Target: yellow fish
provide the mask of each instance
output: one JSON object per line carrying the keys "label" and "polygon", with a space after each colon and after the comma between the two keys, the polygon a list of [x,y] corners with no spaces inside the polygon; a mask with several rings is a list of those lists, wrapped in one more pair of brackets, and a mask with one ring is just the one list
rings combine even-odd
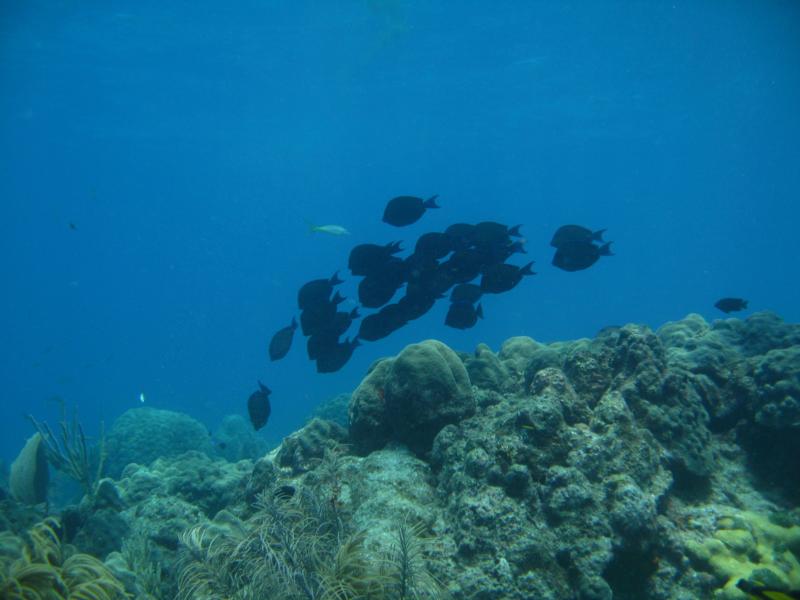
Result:
{"label": "yellow fish", "polygon": [[310,233],[323,233],[336,236],[350,235],[350,232],[342,226],[334,224],[323,225],[319,226],[309,222],[307,222]]}

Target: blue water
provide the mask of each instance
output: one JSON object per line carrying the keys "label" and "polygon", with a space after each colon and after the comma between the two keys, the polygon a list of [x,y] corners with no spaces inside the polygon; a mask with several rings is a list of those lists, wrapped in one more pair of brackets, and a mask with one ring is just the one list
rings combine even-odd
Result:
{"label": "blue water", "polygon": [[[298,427],[320,401],[356,386],[372,361],[430,336],[466,352],[482,341],[494,347],[515,334],[546,341],[591,336],[606,325],[640,322],[656,326],[695,311],[710,319],[723,316],[712,305],[722,295],[749,298],[751,310],[772,309],[791,322],[800,319],[797,260],[800,183],[800,4],[794,1],[566,2],[453,2],[362,0],[347,2],[73,2],[4,0],[0,4],[0,312],[1,350],[0,457],[12,458],[31,431],[25,413],[53,421],[59,415],[55,395],[76,406],[90,431],[139,404],[188,412],[213,429],[224,415],[242,411],[259,378],[273,389],[273,415],[262,435],[274,440]],[[296,291],[303,282],[346,269],[348,251],[356,242],[404,240],[409,248],[418,235],[459,221],[521,223],[537,273],[508,294],[484,299],[485,320],[464,333],[444,327],[445,303],[389,338],[360,348],[341,372],[317,375],[299,338],[286,360],[271,364],[265,355],[269,337],[296,314]],[[565,222],[606,229],[616,254],[586,271],[568,274],[551,267],[550,235]],[[396,229],[380,222],[385,201],[398,194],[438,195],[441,206],[409,228]],[[353,233],[349,238],[307,234],[305,220],[343,225]]]}

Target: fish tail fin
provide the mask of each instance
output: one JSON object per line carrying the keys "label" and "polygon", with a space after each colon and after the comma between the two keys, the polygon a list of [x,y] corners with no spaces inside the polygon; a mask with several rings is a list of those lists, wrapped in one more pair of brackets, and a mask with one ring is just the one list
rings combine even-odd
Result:
{"label": "fish tail fin", "polygon": [[531,261],[520,269],[521,274],[524,275],[533,275],[535,274],[532,268],[534,261]]}
{"label": "fish tail fin", "polygon": [[338,276],[339,271],[336,271],[330,279],[329,278],[329,283],[332,285],[338,285],[344,282],[344,280],[340,279]]}
{"label": "fish tail fin", "polygon": [[602,256],[613,256],[614,254],[611,250],[611,246],[612,242],[606,242],[606,243],[602,245],[599,249],[599,254]]}
{"label": "fish tail fin", "polygon": [[483,319],[484,317],[484,315],[481,302],[477,306],[476,310],[476,314],[479,318]]}
{"label": "fish tail fin", "polygon": [[338,289],[331,300],[332,304],[338,304],[344,301],[346,299],[339,293]]}
{"label": "fish tail fin", "polygon": [[511,244],[511,250],[516,253],[520,253],[527,254],[527,250],[524,247],[524,241],[522,240],[518,240]]}
{"label": "fish tail fin", "polygon": [[508,229],[508,235],[512,237],[521,237],[522,233],[521,235],[520,229],[522,225],[518,224]]}
{"label": "fish tail fin", "polygon": [[356,319],[360,317],[361,316],[359,312],[358,311],[358,307],[356,307],[351,310],[350,314],[350,318],[352,319]]}
{"label": "fish tail fin", "polygon": [[394,241],[389,244],[389,246],[391,250],[391,254],[394,254],[402,251],[402,246],[401,248],[402,241]]}
{"label": "fish tail fin", "polygon": [[314,223],[308,219],[304,219],[304,221],[307,227],[307,232],[311,234],[316,233],[319,231],[318,226]]}
{"label": "fish tail fin", "polygon": [[271,394],[272,393],[270,389],[266,386],[259,380],[258,382],[260,390],[265,393],[267,394]]}
{"label": "fish tail fin", "polygon": [[426,200],[425,200],[423,204],[425,208],[439,208],[441,207],[435,203],[436,199],[438,198],[438,194],[432,196]]}
{"label": "fish tail fin", "polygon": [[296,330],[298,326],[298,324],[295,316],[292,317],[291,326],[292,330]]}
{"label": "fish tail fin", "polygon": [[604,228],[597,231],[593,232],[591,240],[595,241],[603,243],[604,239],[603,241],[603,235],[604,233],[607,229]]}
{"label": "fish tail fin", "polygon": [[749,300],[743,300],[742,303],[743,309],[747,309]]}

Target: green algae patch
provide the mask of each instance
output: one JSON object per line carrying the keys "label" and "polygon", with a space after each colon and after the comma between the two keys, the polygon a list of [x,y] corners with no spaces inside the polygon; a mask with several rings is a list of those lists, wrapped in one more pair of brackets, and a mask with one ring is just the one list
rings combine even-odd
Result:
{"label": "green algae patch", "polygon": [[734,600],[746,598],[746,594],[735,588],[738,579],[750,579],[792,589],[800,587],[800,525],[784,526],[773,522],[767,514],[742,511],[717,518],[716,529],[710,536],[703,539],[688,540],[685,545],[688,554],[697,569],[712,574],[724,583],[713,593],[716,600]]}

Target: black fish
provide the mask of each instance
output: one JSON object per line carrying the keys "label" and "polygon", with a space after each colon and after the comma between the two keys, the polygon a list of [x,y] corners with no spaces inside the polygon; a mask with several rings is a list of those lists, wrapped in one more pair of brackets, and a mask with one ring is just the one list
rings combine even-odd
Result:
{"label": "black fish", "polygon": [[312,327],[312,336],[327,336],[336,339],[347,331],[354,319],[360,317],[357,306],[349,312],[339,311],[326,315],[326,319],[322,322],[316,323],[316,326]]}
{"label": "black fish", "polygon": [[559,246],[552,261],[553,265],[565,271],[572,272],[589,268],[602,256],[610,256],[614,254],[610,251],[611,241],[599,246],[587,241],[581,242],[566,242]]}
{"label": "black fish", "polygon": [[294,333],[298,326],[297,320],[293,317],[290,325],[281,329],[273,335],[269,345],[269,354],[271,361],[275,361],[284,357],[288,352],[291,346]]}
{"label": "black fish", "polygon": [[482,296],[483,292],[479,285],[466,283],[468,284],[458,284],[453,290],[450,297],[451,302],[465,302],[473,304]]}
{"label": "black fish", "polygon": [[498,244],[505,245],[508,241],[510,237],[521,237],[520,230],[521,224],[510,228],[508,226],[494,222],[488,221],[482,222],[476,225],[473,230],[471,239],[473,243],[478,245],[493,244]]}
{"label": "black fish", "polygon": [[358,276],[368,276],[376,273],[380,271],[393,255],[401,251],[400,242],[392,242],[383,246],[372,244],[361,244],[354,247],[349,254],[348,267],[353,275]]}
{"label": "black fish", "polygon": [[486,265],[484,261],[483,253],[476,249],[467,249],[454,252],[448,260],[441,264],[441,268],[445,270],[449,275],[454,284],[461,283],[468,283],[477,277]]}
{"label": "black fish", "polygon": [[396,292],[405,281],[407,268],[403,260],[393,257],[384,267],[382,272],[365,277],[358,285],[358,295],[360,303],[367,308],[378,308],[389,302]]}
{"label": "black fish", "polygon": [[428,312],[434,305],[437,300],[443,297],[442,295],[436,295],[426,291],[413,291],[410,293],[408,292],[399,300],[397,304],[402,310],[406,319],[409,321],[419,318]]}
{"label": "black fish", "polygon": [[470,246],[473,242],[473,240],[475,225],[463,223],[457,223],[446,228],[445,232],[451,239],[454,245],[454,249],[464,249]]}
{"label": "black fish", "polygon": [[328,353],[338,345],[338,335],[326,332],[322,332],[320,333],[315,333],[308,338],[307,347],[307,354],[310,360],[315,360],[321,356]]}
{"label": "black fish", "polygon": [[259,390],[251,394],[248,400],[248,411],[251,422],[255,430],[259,430],[266,425],[271,412],[269,397],[271,390],[265,386],[259,381]]}
{"label": "black fish", "polygon": [[368,341],[376,341],[386,337],[403,326],[408,322],[408,318],[404,309],[398,304],[391,304],[384,307],[377,313],[367,316],[362,320],[359,331],[358,338]]}
{"label": "black fish", "polygon": [[346,340],[333,346],[326,348],[324,352],[317,357],[316,362],[316,370],[320,373],[329,373],[338,371],[347,363],[356,347],[361,345],[358,339],[354,338],[353,340]]}
{"label": "black fish", "polygon": [[736,312],[746,309],[749,301],[739,298],[733,298],[725,297],[716,302],[714,306],[725,313]]}
{"label": "black fish", "polygon": [[298,307],[302,310],[317,304],[327,301],[331,294],[334,286],[343,283],[343,280],[339,279],[337,271],[330,279],[319,279],[308,282],[302,286],[298,292]]}
{"label": "black fish", "polygon": [[488,265],[496,264],[504,262],[514,254],[519,253],[528,254],[524,247],[524,242],[519,240],[503,244],[494,244],[477,246],[475,251],[480,253],[483,264]]}
{"label": "black fish", "polygon": [[451,327],[459,329],[467,329],[473,327],[477,322],[478,318],[483,318],[483,313],[481,304],[474,308],[471,303],[465,302],[454,302],[451,305],[446,316],[445,324]]}
{"label": "black fish", "polygon": [[300,319],[301,328],[303,335],[308,336],[320,332],[325,331],[337,313],[336,306],[345,299],[337,291],[331,299],[310,306],[301,312]]}
{"label": "black fish", "polygon": [[77,230],[77,226],[73,222],[69,222],[69,228],[74,231]]}
{"label": "black fish", "polygon": [[396,226],[404,226],[412,224],[421,218],[426,209],[440,208],[435,201],[438,196],[435,195],[426,200],[417,197],[407,196],[402,196],[391,199],[384,210],[383,221],[388,224]]}
{"label": "black fish", "polygon": [[453,241],[447,233],[430,232],[419,237],[415,245],[414,254],[418,257],[423,257],[435,259],[439,259],[444,257],[454,249]]}
{"label": "black fish", "polygon": [[575,225],[566,225],[559,228],[555,233],[550,243],[551,246],[557,248],[567,243],[576,242],[591,242],[596,241],[602,243],[603,241],[602,237],[606,229],[602,229],[594,232],[586,227]]}
{"label": "black fish", "polygon": [[521,280],[523,276],[535,274],[531,268],[534,262],[531,262],[522,267],[508,264],[498,264],[489,266],[484,270],[480,285],[481,289],[484,293],[500,293],[508,291],[514,288]]}

